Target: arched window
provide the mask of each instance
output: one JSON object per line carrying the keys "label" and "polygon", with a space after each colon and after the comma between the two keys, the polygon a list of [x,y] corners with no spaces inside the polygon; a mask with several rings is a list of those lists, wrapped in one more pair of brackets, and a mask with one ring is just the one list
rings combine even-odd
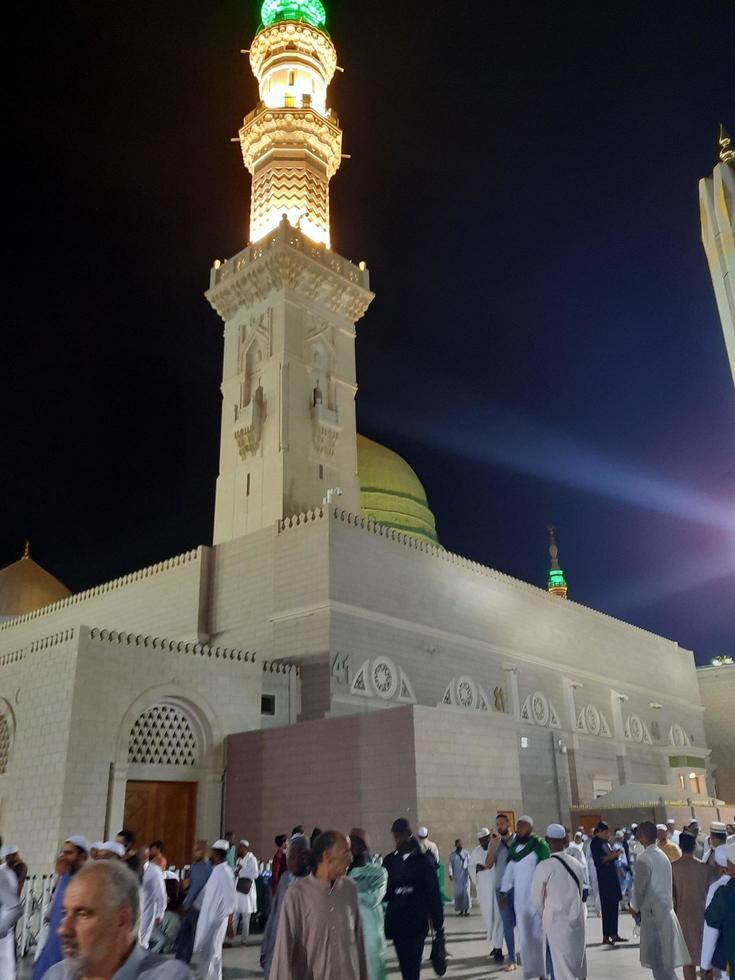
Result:
{"label": "arched window", "polygon": [[141,713],[133,725],[130,733],[128,745],[128,763],[135,764],[193,766],[198,765],[200,752],[198,738],[190,719],[179,706],[169,703],[160,703],[152,706]]}
{"label": "arched window", "polygon": [[8,702],[0,698],[0,775],[5,774],[8,769],[15,728],[13,713]]}

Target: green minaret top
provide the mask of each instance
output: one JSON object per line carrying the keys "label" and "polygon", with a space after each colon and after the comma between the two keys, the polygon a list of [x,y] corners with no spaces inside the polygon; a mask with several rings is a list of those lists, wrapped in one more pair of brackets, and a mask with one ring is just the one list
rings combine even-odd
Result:
{"label": "green minaret top", "polygon": [[547,592],[566,598],[568,593],[568,586],[562,569],[560,568],[558,560],[558,548],[556,542],[554,525],[548,527],[549,539],[549,553],[551,561],[547,576]]}
{"label": "green minaret top", "polygon": [[321,0],[264,0],[261,9],[261,18],[263,27],[268,27],[274,23],[287,20],[304,22],[319,30],[324,30],[326,23],[326,13],[325,8]]}

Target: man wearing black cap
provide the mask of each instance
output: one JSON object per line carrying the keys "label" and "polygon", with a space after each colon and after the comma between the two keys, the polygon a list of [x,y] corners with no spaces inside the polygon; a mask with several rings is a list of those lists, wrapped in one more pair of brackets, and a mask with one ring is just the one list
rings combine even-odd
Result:
{"label": "man wearing black cap", "polygon": [[408,820],[399,817],[393,824],[391,830],[397,849],[385,857],[383,864],[388,873],[388,884],[385,898],[387,905],[385,920],[385,935],[394,942],[403,980],[419,980],[423,950],[430,922],[439,941],[443,941],[444,929],[443,908],[436,874],[428,858],[413,835]]}

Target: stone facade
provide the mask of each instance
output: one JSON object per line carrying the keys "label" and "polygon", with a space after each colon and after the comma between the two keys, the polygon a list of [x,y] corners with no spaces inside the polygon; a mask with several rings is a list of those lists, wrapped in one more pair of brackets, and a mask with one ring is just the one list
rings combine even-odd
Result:
{"label": "stone facade", "polygon": [[733,733],[733,716],[735,709],[735,665],[730,665],[702,667],[698,669],[697,676],[702,704],[705,708],[704,723],[707,741],[712,753],[711,759],[717,797],[735,806],[735,737]]}

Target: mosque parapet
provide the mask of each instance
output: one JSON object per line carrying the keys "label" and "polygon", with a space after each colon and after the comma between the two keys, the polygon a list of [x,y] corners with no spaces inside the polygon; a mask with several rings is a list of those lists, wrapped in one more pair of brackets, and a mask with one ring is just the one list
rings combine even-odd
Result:
{"label": "mosque parapet", "polygon": [[250,306],[266,299],[274,289],[291,288],[303,293],[312,301],[324,303],[331,311],[345,317],[354,323],[363,316],[373,298],[370,288],[369,273],[363,262],[357,265],[333,252],[324,245],[314,242],[284,218],[276,229],[264,239],[247,247],[228,260],[215,262],[210,275],[210,288],[205,294],[210,304],[225,322],[241,308]]}

